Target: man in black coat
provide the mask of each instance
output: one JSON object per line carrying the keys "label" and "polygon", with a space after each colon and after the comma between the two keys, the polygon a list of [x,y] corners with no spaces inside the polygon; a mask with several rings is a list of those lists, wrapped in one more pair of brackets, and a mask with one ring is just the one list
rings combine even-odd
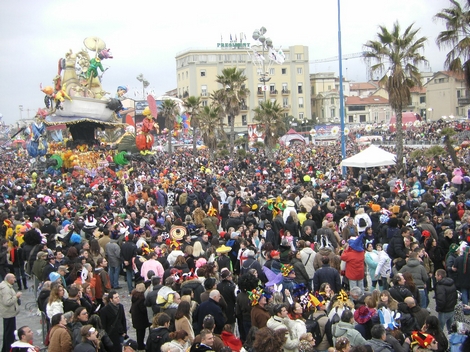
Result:
{"label": "man in black coat", "polygon": [[130,234],[126,236],[126,241],[122,244],[121,249],[120,255],[122,263],[126,273],[126,277],[129,294],[131,294],[133,287],[133,283],[134,273],[133,269],[134,265],[133,264],[133,260],[137,254],[137,249],[136,245],[133,241],[133,236],[134,235]]}
{"label": "man in black coat", "polygon": [[64,313],[69,312],[74,312],[77,308],[81,307],[80,303],[79,293],[79,289],[76,287],[72,286],[68,291],[69,296],[68,298],[63,300],[63,305]]}
{"label": "man in black coat", "polygon": [[410,238],[411,234],[411,229],[407,227],[404,227],[391,238],[387,248],[387,252],[397,269],[399,270],[406,264],[407,252],[405,247],[404,238]]}
{"label": "man in black coat", "polygon": [[224,269],[221,274],[222,281],[217,285],[217,289],[223,297],[227,305],[225,311],[227,319],[226,324],[234,324],[236,319],[235,314],[235,309],[236,299],[235,292],[236,286],[233,282],[233,279],[231,271],[227,269]]}
{"label": "man in black coat", "polygon": [[47,281],[51,280],[49,278],[50,273],[58,271],[55,265],[56,259],[55,255],[51,252],[50,251],[47,257],[47,263],[43,271],[43,277],[41,278],[37,278],[43,281]]}
{"label": "man in black coat", "polygon": [[161,278],[157,276],[153,276],[155,277],[152,277],[152,282],[153,290],[148,293],[145,299],[145,304],[146,306],[151,308],[152,310],[152,314],[148,316],[152,316],[160,312],[160,306],[156,302],[159,290],[161,289],[163,285],[161,283]]}
{"label": "man in black coat", "polygon": [[218,304],[221,297],[220,291],[216,290],[210,291],[209,299],[199,305],[195,313],[195,317],[197,321],[197,324],[195,334],[197,334],[202,330],[203,326],[203,322],[206,315],[211,314],[214,318],[215,322],[215,326],[214,333],[219,335],[222,331],[226,321],[226,317],[225,317],[221,308]]}
{"label": "man in black coat", "polygon": [[454,282],[451,278],[445,277],[448,275],[444,269],[438,269],[436,272],[436,282],[435,292],[436,310],[438,313],[438,317],[441,328],[443,331],[445,324],[447,327],[448,333],[451,334],[451,326],[454,320],[455,308],[457,301],[457,291]]}
{"label": "man in black coat", "polygon": [[330,266],[330,258],[325,255],[322,259],[322,267],[316,271],[313,278],[314,284],[314,290],[319,291],[322,283],[327,282],[330,286],[333,292],[338,292],[342,289],[340,276],[338,271]]}
{"label": "man in black coat", "polygon": [[105,307],[100,310],[100,316],[104,330],[105,330],[113,343],[113,348],[112,352],[122,352],[121,344],[124,340],[127,330],[127,325],[126,318],[123,305],[120,302],[120,297],[116,290],[111,290],[109,293],[109,303]]}

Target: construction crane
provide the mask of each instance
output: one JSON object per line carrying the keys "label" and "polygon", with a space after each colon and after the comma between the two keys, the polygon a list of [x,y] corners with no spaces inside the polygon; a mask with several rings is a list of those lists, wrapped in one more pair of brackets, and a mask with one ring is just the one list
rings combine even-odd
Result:
{"label": "construction crane", "polygon": [[[322,59],[313,60],[309,61],[309,64],[314,64],[328,62],[338,61],[339,57],[337,56],[333,56],[335,57],[331,57]],[[354,53],[343,55],[342,58],[344,60],[359,58],[364,58],[364,52],[356,52],[358,53]],[[365,58],[366,64],[367,77],[371,80],[370,60],[369,58]]]}

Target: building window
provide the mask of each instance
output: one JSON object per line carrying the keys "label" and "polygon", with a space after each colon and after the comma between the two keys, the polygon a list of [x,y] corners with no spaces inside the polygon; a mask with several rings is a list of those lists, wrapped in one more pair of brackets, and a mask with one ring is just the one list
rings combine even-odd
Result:
{"label": "building window", "polygon": [[189,74],[187,70],[186,73],[186,79],[187,79]]}
{"label": "building window", "polygon": [[275,91],[275,84],[270,84],[270,91],[271,93],[275,93],[276,89]]}
{"label": "building window", "polygon": [[203,69],[200,71],[200,75],[201,77],[205,77],[206,75],[206,71],[207,70]]}
{"label": "building window", "polygon": [[283,107],[286,108],[288,107],[288,98],[283,98]]}
{"label": "building window", "polygon": [[299,97],[298,100],[299,104],[299,108],[303,108],[304,106],[304,104],[303,97]]}
{"label": "building window", "polygon": [[362,111],[366,110],[365,106],[355,105],[357,106],[349,106],[348,109],[350,111]]}
{"label": "building window", "polygon": [[305,113],[301,112],[299,114],[299,120],[303,120],[304,118],[304,114]]}
{"label": "building window", "polygon": [[315,93],[314,94],[315,88],[314,86],[311,86],[311,94],[314,95]]}
{"label": "building window", "polygon": [[302,83],[298,83],[298,93],[301,94],[303,93],[303,88]]}
{"label": "building window", "polygon": [[247,125],[247,115],[242,115],[242,125],[245,125],[243,126]]}
{"label": "building window", "polygon": [[331,89],[331,85],[328,85],[328,91],[332,90]]}
{"label": "building window", "polygon": [[331,98],[330,101],[330,103],[334,105],[335,101],[334,103],[334,98]]}
{"label": "building window", "polygon": [[362,123],[365,123],[366,121],[366,115],[359,115],[360,119],[361,124]]}
{"label": "building window", "polygon": [[284,118],[287,118],[289,115],[290,114],[286,112],[285,114],[284,112]]}
{"label": "building window", "polygon": [[203,107],[208,106],[208,100],[202,100],[201,104]]}
{"label": "building window", "polygon": [[336,111],[335,108],[331,108],[331,116],[332,118],[336,116],[336,112],[335,114]]}
{"label": "building window", "polygon": [[287,74],[287,68],[281,68],[281,72],[283,75]]}
{"label": "building window", "polygon": [[260,76],[262,75],[262,69],[258,68],[257,71],[257,75]]}
{"label": "building window", "polygon": [[201,96],[206,97],[208,95],[207,90],[207,85],[202,85],[201,88]]}
{"label": "building window", "polygon": [[296,54],[296,59],[298,60],[302,60],[302,54]]}
{"label": "building window", "polygon": [[298,67],[297,70],[297,74],[302,74],[302,67]]}
{"label": "building window", "polygon": [[269,68],[269,75],[274,75],[275,73],[275,68]]}
{"label": "building window", "polygon": [[178,72],[178,81],[180,81],[180,74]]}
{"label": "building window", "polygon": [[287,93],[288,92],[287,83],[282,83],[282,91],[283,93]]}
{"label": "building window", "polygon": [[354,116],[350,115],[349,114],[348,119],[349,123],[354,123]]}
{"label": "building window", "polygon": [[419,102],[421,103],[419,104],[423,104],[426,103],[426,98],[427,97],[423,96],[418,97],[420,98]]}
{"label": "building window", "polygon": [[274,98],[270,98],[270,102],[274,104],[276,101],[276,99]]}

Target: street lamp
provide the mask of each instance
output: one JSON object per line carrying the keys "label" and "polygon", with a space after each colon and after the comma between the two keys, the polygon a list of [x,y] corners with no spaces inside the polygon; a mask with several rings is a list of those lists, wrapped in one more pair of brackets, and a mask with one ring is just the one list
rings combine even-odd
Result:
{"label": "street lamp", "polygon": [[135,78],[142,83],[142,99],[145,99],[145,88],[147,88],[150,84],[150,82],[142,76],[144,75],[142,74],[140,74]]}
{"label": "street lamp", "polygon": [[266,76],[269,74],[265,70],[265,49],[268,53],[270,48],[273,48],[272,40],[269,38],[265,38],[265,34],[267,31],[265,27],[261,27],[259,30],[255,30],[252,35],[252,38],[260,43],[262,50],[262,69],[261,78],[258,80],[263,83],[264,101],[266,102],[267,98],[266,93],[267,87],[266,89],[266,84],[271,78]]}
{"label": "street lamp", "polygon": [[22,117],[23,105],[19,105],[20,116],[20,120],[22,120]]}
{"label": "street lamp", "polygon": [[[343,83],[342,62],[342,55],[341,32],[341,17],[340,4],[340,0],[336,3],[338,4],[338,57],[339,65],[340,99],[340,105],[341,137],[341,148],[342,160],[346,159],[346,140],[344,132],[345,126],[344,98],[343,86],[342,81]],[[342,165],[342,173],[343,177],[346,177],[346,167]]]}

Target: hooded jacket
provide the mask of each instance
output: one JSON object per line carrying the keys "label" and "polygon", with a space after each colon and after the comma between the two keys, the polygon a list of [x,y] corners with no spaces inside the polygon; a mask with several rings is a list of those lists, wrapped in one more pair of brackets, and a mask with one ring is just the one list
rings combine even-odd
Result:
{"label": "hooded jacket", "polygon": [[318,252],[315,256],[313,263],[315,271],[322,267],[322,257],[326,256],[330,258],[330,263],[332,263],[335,256],[335,253],[331,250],[333,249],[326,247],[322,247],[324,248],[320,248]]}
{"label": "hooded jacket", "polygon": [[341,260],[345,261],[346,263],[345,276],[350,280],[363,280],[364,276],[364,262],[365,255],[364,251],[358,252],[349,247],[345,250],[341,256]]}
{"label": "hooded jacket", "polygon": [[363,337],[355,328],[353,324],[348,323],[340,321],[336,324],[332,325],[332,329],[333,341],[335,345],[338,338],[343,336],[348,338],[352,347],[365,344],[366,340]]}
{"label": "hooded jacket", "polygon": [[402,267],[399,271],[399,273],[409,272],[412,276],[414,281],[417,288],[421,289],[425,288],[428,277],[426,270],[419,260],[417,259],[408,259],[407,264]]}
{"label": "hooded jacket", "polygon": [[373,338],[372,339],[367,341],[365,344],[371,346],[374,352],[392,352],[394,351],[391,346],[391,345],[384,341],[379,339]]}
{"label": "hooded jacket", "polygon": [[306,247],[301,250],[301,261],[304,266],[308,276],[312,280],[315,272],[314,264],[314,261],[316,257],[316,252],[314,252],[310,247]]}

